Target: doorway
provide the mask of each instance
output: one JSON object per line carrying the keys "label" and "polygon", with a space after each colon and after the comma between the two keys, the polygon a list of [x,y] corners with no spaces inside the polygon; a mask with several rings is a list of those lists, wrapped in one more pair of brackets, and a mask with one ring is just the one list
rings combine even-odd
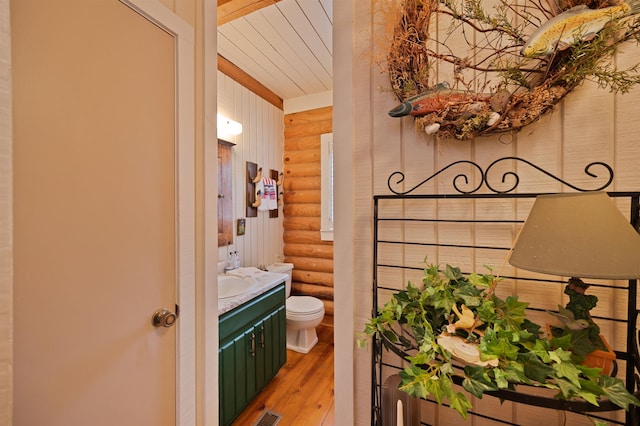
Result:
{"label": "doorway", "polygon": [[24,0],[11,2],[13,50],[14,146],[14,198],[15,424],[67,424],[96,423],[179,424],[184,407],[177,405],[176,381],[193,380],[176,355],[177,328],[153,328],[150,320],[155,308],[181,305],[183,314],[177,324],[181,333],[193,328],[193,231],[188,225],[194,209],[187,192],[193,192],[193,148],[180,123],[194,93],[178,81],[176,69],[194,60],[183,57],[193,49],[180,49],[184,28],[168,31],[175,24],[166,10],[136,6],[136,2],[48,2]]}

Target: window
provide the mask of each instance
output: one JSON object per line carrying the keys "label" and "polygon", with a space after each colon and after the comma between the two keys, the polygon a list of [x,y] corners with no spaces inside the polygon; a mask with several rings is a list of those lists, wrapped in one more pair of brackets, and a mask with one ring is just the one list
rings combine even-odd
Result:
{"label": "window", "polygon": [[333,133],[321,134],[321,240],[333,241],[334,215],[333,190],[334,186],[333,159]]}

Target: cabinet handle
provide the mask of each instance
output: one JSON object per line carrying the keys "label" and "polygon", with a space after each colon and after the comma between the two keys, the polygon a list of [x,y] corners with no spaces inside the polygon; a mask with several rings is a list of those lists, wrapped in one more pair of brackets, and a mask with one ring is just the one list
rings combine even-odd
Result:
{"label": "cabinet handle", "polygon": [[251,344],[250,355],[253,357],[255,357],[255,337],[256,339],[255,333],[252,333],[251,336]]}
{"label": "cabinet handle", "polygon": [[262,348],[265,348],[265,329],[263,324],[260,328],[260,343]]}

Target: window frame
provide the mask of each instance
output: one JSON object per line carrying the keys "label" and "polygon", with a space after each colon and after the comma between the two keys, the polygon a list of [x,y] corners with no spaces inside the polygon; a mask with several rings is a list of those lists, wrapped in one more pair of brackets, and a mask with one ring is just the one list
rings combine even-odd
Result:
{"label": "window frame", "polygon": [[334,203],[333,196],[334,188],[333,133],[321,134],[321,227],[320,232],[322,241],[333,241],[334,219]]}

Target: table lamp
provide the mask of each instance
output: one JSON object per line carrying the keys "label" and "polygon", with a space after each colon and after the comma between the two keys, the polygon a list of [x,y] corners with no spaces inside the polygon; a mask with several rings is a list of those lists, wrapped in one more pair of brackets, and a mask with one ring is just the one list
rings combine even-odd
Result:
{"label": "table lamp", "polygon": [[[586,192],[538,196],[518,236],[509,259],[510,264],[519,268],[540,273],[570,277],[568,284],[564,292],[571,298],[566,307],[576,314],[574,320],[585,319],[590,323],[590,339],[598,339],[599,329],[587,312],[597,304],[597,297],[583,294],[588,287],[580,278],[604,279],[640,279],[640,236],[606,193],[602,192]],[[590,307],[578,306],[583,312],[575,312],[577,304],[574,299],[579,299],[579,305],[590,304]]]}

